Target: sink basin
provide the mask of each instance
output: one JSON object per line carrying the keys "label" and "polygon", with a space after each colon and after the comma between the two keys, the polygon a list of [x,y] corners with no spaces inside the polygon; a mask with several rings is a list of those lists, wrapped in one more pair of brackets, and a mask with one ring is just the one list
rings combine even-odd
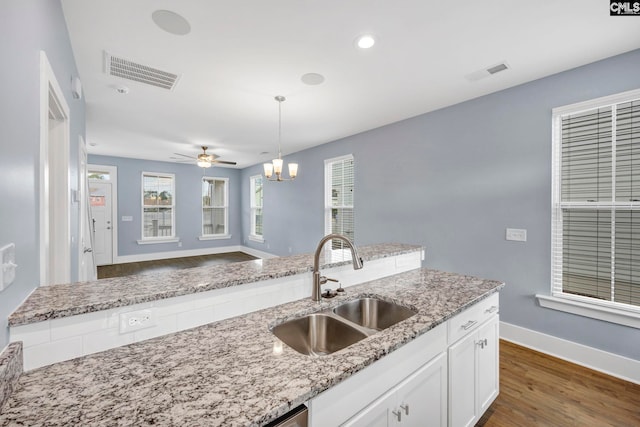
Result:
{"label": "sink basin", "polygon": [[334,313],[352,322],[364,327],[377,330],[385,329],[416,314],[414,311],[401,305],[374,298],[361,298],[341,305],[333,309]]}
{"label": "sink basin", "polygon": [[329,315],[321,313],[316,313],[285,322],[276,326],[272,329],[272,333],[287,345],[300,353],[307,355],[327,355],[342,349],[367,337],[366,334],[351,326]]}

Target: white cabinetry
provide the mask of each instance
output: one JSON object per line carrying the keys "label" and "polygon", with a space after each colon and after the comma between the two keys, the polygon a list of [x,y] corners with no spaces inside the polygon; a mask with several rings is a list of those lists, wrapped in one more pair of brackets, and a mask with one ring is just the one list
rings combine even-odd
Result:
{"label": "white cabinetry", "polygon": [[[309,426],[314,427],[339,426],[348,422],[351,426],[366,425],[380,425],[423,426],[427,425],[421,417],[423,411],[434,413],[434,419],[445,419],[444,423],[432,424],[438,426],[446,424],[447,376],[446,372],[447,336],[447,326],[443,323],[384,357],[343,381],[308,401],[309,411]],[[383,424],[388,422],[387,409],[397,411],[402,402],[409,402],[409,416],[402,408],[401,424]],[[404,420],[414,420],[410,425]]]}
{"label": "white cabinetry", "polygon": [[473,425],[495,399],[498,393],[498,324],[499,294],[495,293],[412,341],[315,397],[309,401],[309,426],[314,427],[337,426],[361,427],[399,427],[464,426]]}
{"label": "white cabinetry", "polygon": [[471,308],[452,319],[450,323],[450,338],[459,338],[449,348],[449,426],[454,427],[474,425],[498,395],[499,387],[499,360],[498,355],[499,335],[498,302],[497,295]]}
{"label": "white cabinetry", "polygon": [[447,408],[446,404],[447,376],[446,353],[442,353],[418,370],[344,424],[342,426],[355,427],[388,427],[392,426],[411,427],[437,426],[442,427],[447,426]]}

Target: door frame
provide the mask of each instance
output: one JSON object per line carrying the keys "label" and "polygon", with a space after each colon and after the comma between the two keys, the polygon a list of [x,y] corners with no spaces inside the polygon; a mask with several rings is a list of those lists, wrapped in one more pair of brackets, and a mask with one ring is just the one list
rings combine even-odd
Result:
{"label": "door frame", "polygon": [[[118,199],[117,170],[117,166],[95,164],[91,163],[87,165],[87,172],[94,170],[109,172],[110,177],[111,189],[112,228],[112,263],[115,264],[119,263],[118,256]],[[89,185],[93,182],[105,182],[100,180],[88,180]],[[87,197],[89,197],[89,189],[87,189]]]}
{"label": "door frame", "polygon": [[[45,52],[40,50],[40,120],[39,175],[39,245],[40,286],[55,283],[69,283],[71,279],[71,244],[70,221],[70,178],[69,174],[70,152],[70,110]],[[53,111],[62,121],[60,129],[60,133],[55,151],[49,150],[50,144],[49,115]],[[51,230],[55,230],[57,239],[50,241]],[[52,201],[50,197],[51,192],[55,192],[56,196]],[[56,267],[55,271],[51,271],[52,260]],[[50,107],[50,100],[54,103],[54,111]],[[52,170],[58,173],[54,175],[49,174]]]}
{"label": "door frame", "polygon": [[88,180],[87,176],[88,162],[88,154],[84,137],[80,134],[79,138],[78,159],[78,186],[79,192],[78,203],[79,207],[78,248],[78,280],[82,282],[85,277],[85,281],[97,279],[97,275],[94,256],[92,252],[90,253],[91,257],[91,266],[83,265],[83,261],[86,257],[85,249],[89,248],[93,251],[93,238],[89,221],[89,216],[90,212],[88,196]]}

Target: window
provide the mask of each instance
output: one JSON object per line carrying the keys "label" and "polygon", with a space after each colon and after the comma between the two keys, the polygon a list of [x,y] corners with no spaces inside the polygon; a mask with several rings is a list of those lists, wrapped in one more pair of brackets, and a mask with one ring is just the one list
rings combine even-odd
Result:
{"label": "window", "polygon": [[630,312],[640,320],[640,90],[553,110],[553,173],[552,252],[552,296],[570,299],[577,302],[596,305],[605,309]]}
{"label": "window", "polygon": [[173,174],[160,174],[143,172],[142,177],[142,207],[143,229],[142,240],[156,240],[171,239],[175,238],[175,220],[174,216],[175,206],[175,179]]}
{"label": "window", "polygon": [[202,184],[202,237],[216,238],[228,238],[228,178],[214,178],[204,177]]}
{"label": "window", "polygon": [[[348,155],[342,157],[325,160],[325,234],[336,233],[341,234],[353,241],[354,239],[354,160],[352,155]],[[331,247],[337,253],[348,249],[341,240],[333,239]]]}
{"label": "window", "polygon": [[250,205],[251,225],[249,238],[252,240],[263,242],[263,177],[260,175],[250,177]]}

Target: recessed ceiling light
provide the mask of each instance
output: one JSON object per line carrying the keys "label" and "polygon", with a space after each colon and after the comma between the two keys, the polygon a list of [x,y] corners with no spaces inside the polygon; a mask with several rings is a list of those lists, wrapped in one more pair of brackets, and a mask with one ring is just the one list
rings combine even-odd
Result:
{"label": "recessed ceiling light", "polygon": [[372,47],[375,43],[376,42],[375,38],[371,35],[362,35],[356,40],[356,44],[359,48],[364,49],[368,49]]}
{"label": "recessed ceiling light", "polygon": [[318,85],[323,83],[325,79],[323,75],[316,73],[306,73],[301,77],[301,81],[306,84],[309,85]]}
{"label": "recessed ceiling light", "polygon": [[190,24],[186,19],[174,12],[166,10],[157,10],[152,13],[152,18],[156,25],[163,30],[175,35],[187,35],[191,30]]}

